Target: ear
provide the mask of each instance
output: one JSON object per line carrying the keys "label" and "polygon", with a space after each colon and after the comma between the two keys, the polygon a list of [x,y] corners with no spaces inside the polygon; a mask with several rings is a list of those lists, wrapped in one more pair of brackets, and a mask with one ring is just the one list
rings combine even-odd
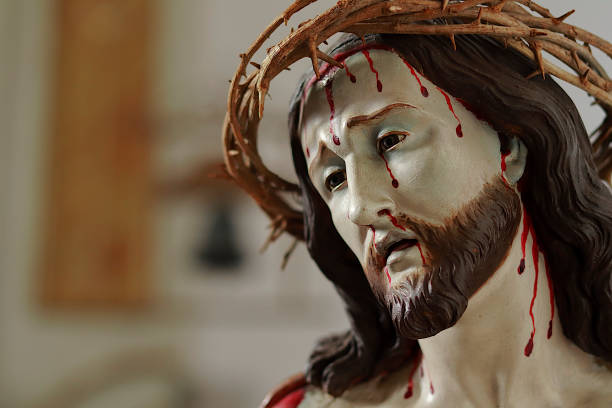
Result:
{"label": "ear", "polygon": [[508,141],[507,147],[510,153],[506,157],[506,170],[504,171],[504,175],[507,181],[512,185],[516,185],[524,173],[527,155],[527,148],[518,137],[511,137]]}

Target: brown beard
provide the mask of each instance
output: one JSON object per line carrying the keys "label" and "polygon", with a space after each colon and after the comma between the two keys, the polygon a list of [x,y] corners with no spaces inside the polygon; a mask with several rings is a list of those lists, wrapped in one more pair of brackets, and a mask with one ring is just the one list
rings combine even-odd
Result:
{"label": "brown beard", "polygon": [[376,255],[374,248],[370,248],[365,274],[378,300],[388,308],[397,331],[401,338],[414,339],[430,337],[454,325],[465,311],[469,299],[497,269],[507,254],[521,220],[521,203],[518,195],[499,178],[491,183],[487,183],[479,195],[461,209],[442,226],[434,226],[415,220],[404,214],[396,215],[399,223],[415,232],[426,259],[423,271],[410,275],[398,285],[388,285],[383,271],[385,259]]}

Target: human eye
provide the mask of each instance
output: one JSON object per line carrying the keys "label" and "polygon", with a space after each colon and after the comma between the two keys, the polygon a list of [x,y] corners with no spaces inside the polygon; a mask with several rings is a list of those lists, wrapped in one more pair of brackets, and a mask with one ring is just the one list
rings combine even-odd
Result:
{"label": "human eye", "polygon": [[388,151],[392,150],[398,146],[410,133],[405,131],[389,131],[379,136],[377,140],[377,150],[380,155]]}
{"label": "human eye", "polygon": [[329,192],[333,192],[341,188],[346,182],[346,172],[342,169],[337,169],[328,175],[325,180],[325,185]]}

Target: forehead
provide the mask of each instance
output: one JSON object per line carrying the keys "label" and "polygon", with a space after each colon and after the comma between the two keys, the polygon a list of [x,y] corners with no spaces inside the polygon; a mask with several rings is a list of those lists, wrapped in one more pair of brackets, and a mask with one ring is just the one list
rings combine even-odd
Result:
{"label": "forehead", "polygon": [[415,71],[408,63],[392,50],[371,49],[356,52],[343,61],[348,69],[333,68],[320,81],[312,81],[305,87],[303,108],[300,123],[303,141],[307,145],[312,145],[315,140],[310,140],[322,132],[329,134],[331,125],[339,133],[351,117],[370,114],[393,103],[405,103],[421,109],[425,108],[446,107],[442,94],[434,92],[436,87]]}

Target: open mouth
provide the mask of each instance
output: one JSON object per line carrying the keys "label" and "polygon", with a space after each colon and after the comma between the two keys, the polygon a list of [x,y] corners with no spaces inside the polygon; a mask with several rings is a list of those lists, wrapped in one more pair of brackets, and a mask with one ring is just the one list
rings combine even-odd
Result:
{"label": "open mouth", "polygon": [[389,257],[391,253],[415,246],[418,242],[416,239],[402,239],[389,247],[385,258]]}

